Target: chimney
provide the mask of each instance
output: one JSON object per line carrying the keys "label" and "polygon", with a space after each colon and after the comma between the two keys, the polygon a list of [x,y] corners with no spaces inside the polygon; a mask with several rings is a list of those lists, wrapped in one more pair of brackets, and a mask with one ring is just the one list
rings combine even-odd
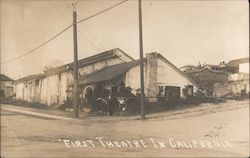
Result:
{"label": "chimney", "polygon": [[145,93],[148,98],[149,102],[156,102],[157,100],[158,91],[157,78],[157,53],[155,52],[151,53],[146,54],[146,60],[145,77]]}

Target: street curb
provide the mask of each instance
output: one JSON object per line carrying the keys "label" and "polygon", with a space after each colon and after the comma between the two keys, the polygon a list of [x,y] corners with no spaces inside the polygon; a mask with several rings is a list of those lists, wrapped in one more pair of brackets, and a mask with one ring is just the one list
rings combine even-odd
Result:
{"label": "street curb", "polygon": [[[40,112],[30,111],[33,109],[25,109],[22,107],[15,108],[13,107],[6,107],[9,105],[1,104],[1,109],[13,112],[20,113],[21,113],[32,116],[45,118],[50,119],[64,120],[71,121],[80,121],[85,118],[80,117],[78,118],[67,117],[61,116],[50,114],[45,114]],[[140,118],[135,116],[133,117],[125,117],[127,118],[121,117],[105,117],[105,120],[103,117],[105,116],[90,116],[86,118],[88,119],[92,119],[98,121],[98,120],[109,121],[118,121],[135,120],[140,120]]]}
{"label": "street curb", "polygon": [[5,107],[1,106],[1,110],[2,109],[9,111],[20,113],[26,114],[29,115],[36,116],[40,117],[53,119],[66,120],[77,120],[77,119],[66,117],[59,116],[55,115],[45,114],[37,112],[30,111],[26,110],[18,109],[14,109],[9,107]]}

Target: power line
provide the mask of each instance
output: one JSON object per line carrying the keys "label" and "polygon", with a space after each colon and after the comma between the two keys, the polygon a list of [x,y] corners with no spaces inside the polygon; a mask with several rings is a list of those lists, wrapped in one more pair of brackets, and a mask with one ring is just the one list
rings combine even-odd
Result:
{"label": "power line", "polygon": [[[90,19],[101,14],[110,10],[128,1],[129,0],[125,0],[123,1],[122,1],[111,6],[110,7],[100,11],[101,12],[99,12],[88,17],[78,21],[77,24],[78,24],[85,21]],[[99,43],[97,39],[97,43],[98,42],[101,47],[103,47],[101,43],[100,42]],[[86,28],[90,31],[89,27],[88,29],[86,25],[85,28]]]}
{"label": "power line", "polygon": [[95,14],[93,14],[93,15],[83,19],[77,22],[77,24],[81,23],[82,22],[90,19],[105,12],[110,10],[128,1],[129,0],[125,0],[123,1],[118,3],[111,6],[110,7],[103,10]]}
{"label": "power line", "polygon": [[[80,35],[80,38],[83,37],[97,50],[100,51],[100,49],[95,46],[92,41],[91,41],[87,38],[88,37],[84,35],[79,29],[78,27],[78,30],[81,36],[82,35],[81,37]],[[50,6],[53,6],[57,12],[65,18],[65,20],[69,21],[70,23],[71,21],[56,7],[51,1],[47,1],[52,5]]]}
{"label": "power line", "polygon": [[[83,23],[83,25],[90,34],[92,34],[92,35],[94,38],[96,42],[97,44],[98,42],[98,45],[103,49],[101,50],[105,50],[105,46],[104,48],[103,44],[101,44],[101,43],[97,38],[95,34],[88,28],[86,24]],[[78,29],[81,34],[80,28],[79,30],[79,26],[78,28]]]}
{"label": "power line", "polygon": [[[60,32],[51,38],[44,42],[38,46],[21,55],[17,57],[10,59],[1,63],[1,64],[5,64],[11,62],[27,55],[32,53],[38,49],[45,45],[56,38],[67,30],[72,26],[72,24],[70,25]],[[103,10],[88,17],[77,22],[77,24],[81,23],[82,22],[90,19],[101,14],[114,8],[117,6],[118,6],[128,1],[129,0],[125,0],[123,1],[111,6],[110,7]]]}
{"label": "power line", "polygon": [[71,25],[67,27],[63,30],[51,38],[44,42],[38,46],[21,55],[17,57],[11,59],[1,63],[1,64],[5,64],[11,62],[20,58],[27,55],[32,53],[38,49],[45,45],[56,38],[70,28],[72,25]]}

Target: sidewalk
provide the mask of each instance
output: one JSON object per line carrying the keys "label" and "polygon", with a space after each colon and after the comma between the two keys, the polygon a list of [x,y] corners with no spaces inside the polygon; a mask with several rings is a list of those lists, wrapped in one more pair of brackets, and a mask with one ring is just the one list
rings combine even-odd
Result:
{"label": "sidewalk", "polygon": [[74,119],[74,118],[70,116],[71,114],[66,112],[60,111],[51,110],[37,109],[25,107],[13,106],[14,105],[1,104],[1,110],[7,110],[12,112],[21,113],[28,115],[30,115],[40,117],[46,118],[55,119],[67,120]]}
{"label": "sidewalk", "polygon": [[[174,109],[171,110],[146,114],[146,120],[156,120],[175,119],[179,119],[181,116],[182,118],[189,117],[194,117],[196,116],[205,115],[217,112],[229,111],[242,108],[249,108],[249,100],[238,101],[230,100],[229,101],[217,104],[209,103],[205,103],[194,106],[184,106]],[[64,120],[79,120],[77,121],[85,120],[89,120],[101,122],[110,121],[115,121],[136,120],[140,120],[140,116],[138,115],[126,116],[110,116],[93,114],[89,114],[86,112],[80,112],[79,114],[79,118],[75,118],[74,116],[74,112],[69,112],[57,110],[49,109],[48,110],[44,109],[38,109],[26,107],[15,106],[13,105],[1,104],[1,109],[24,114],[29,115],[46,118]]]}
{"label": "sidewalk", "polygon": [[67,120],[78,120],[78,121],[82,119],[92,119],[98,121],[110,121],[119,121],[124,120],[139,119],[139,116],[113,116],[95,115],[90,115],[86,112],[80,112],[79,114],[79,118],[74,118],[74,114],[73,112],[69,112],[56,110],[51,109],[47,110],[43,109],[37,109],[33,108],[16,106],[12,105],[5,104],[1,104],[1,109],[13,112],[26,114],[27,115],[52,119]]}

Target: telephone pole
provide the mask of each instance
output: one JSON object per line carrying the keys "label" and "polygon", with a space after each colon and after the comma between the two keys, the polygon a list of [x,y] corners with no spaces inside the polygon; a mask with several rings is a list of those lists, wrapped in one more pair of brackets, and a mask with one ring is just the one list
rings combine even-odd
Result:
{"label": "telephone pole", "polygon": [[74,56],[74,65],[73,69],[74,81],[74,113],[76,118],[79,117],[79,113],[78,98],[78,57],[77,40],[77,14],[75,10],[76,4],[77,3],[73,4],[72,4],[74,9],[73,12],[73,34]]}
{"label": "telephone pole", "polygon": [[142,4],[141,0],[138,0],[139,16],[139,41],[140,57],[140,77],[141,93],[140,99],[141,109],[141,119],[143,120],[145,119],[144,98],[144,68],[143,63],[144,65],[143,58],[143,41],[142,24]]}

